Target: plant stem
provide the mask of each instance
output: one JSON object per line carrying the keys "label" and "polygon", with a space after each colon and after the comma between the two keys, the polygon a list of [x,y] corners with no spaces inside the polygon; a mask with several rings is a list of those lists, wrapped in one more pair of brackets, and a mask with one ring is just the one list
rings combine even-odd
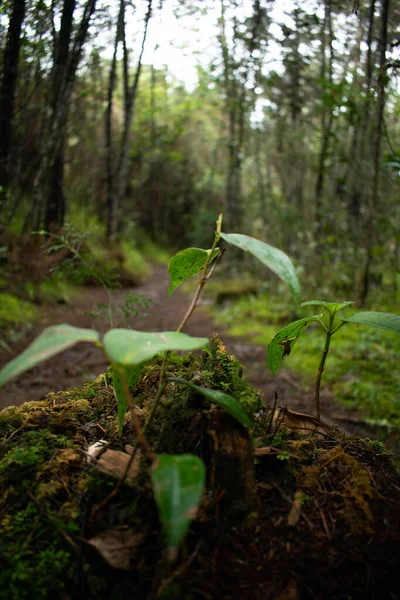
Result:
{"label": "plant stem", "polygon": [[[212,272],[214,271],[218,258],[216,260],[209,274],[207,276],[207,270],[217,245],[220,239],[220,235],[222,226],[222,214],[220,214],[216,224],[216,230],[212,247],[208,255],[197,289],[190,305],[186,313],[176,331],[181,332],[196,307],[203,288]],[[146,432],[152,420],[160,400],[167,384],[166,376],[166,372],[168,364],[168,360],[170,352],[168,350],[165,354],[161,367],[159,385],[156,396],[151,407],[143,428],[143,434]]]}
{"label": "plant stem", "polygon": [[143,431],[137,415],[135,409],[129,387],[124,371],[122,368],[115,364],[113,364],[113,367],[116,371],[121,381],[124,394],[126,398],[129,409],[132,416],[132,420],[136,435],[138,445],[141,449],[143,453],[150,462],[152,462],[154,458],[154,454],[151,449],[144,435],[144,428]]}
{"label": "plant stem", "polygon": [[333,318],[330,316],[329,328],[326,332],[326,337],[324,349],[322,355],[317,374],[316,381],[315,395],[316,415],[317,419],[320,419],[320,388],[321,380],[325,364],[326,359],[329,351],[331,336],[332,338],[332,330]]}
{"label": "plant stem", "polygon": [[181,332],[184,327],[185,326],[196,307],[201,294],[203,288],[206,283],[208,278],[207,274],[207,270],[217,245],[220,239],[220,235],[222,223],[222,215],[220,215],[218,220],[216,224],[217,228],[215,234],[214,241],[211,249],[209,252],[204,268],[203,268],[200,280],[194,296],[190,305],[186,313],[178,327],[176,332]]}

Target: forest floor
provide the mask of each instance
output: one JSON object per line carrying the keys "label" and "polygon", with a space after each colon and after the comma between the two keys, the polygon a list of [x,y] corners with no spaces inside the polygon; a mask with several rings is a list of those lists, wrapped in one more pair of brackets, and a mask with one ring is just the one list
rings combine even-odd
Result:
{"label": "forest floor", "polygon": [[[279,405],[301,413],[314,414],[313,388],[304,387],[300,378],[287,370],[282,370],[274,377],[267,368],[265,348],[252,342],[251,338],[233,337],[226,333],[226,328],[213,320],[201,302],[184,330],[190,335],[210,337],[215,330],[224,342],[229,352],[237,356],[245,368],[244,375],[263,392],[264,401],[268,406],[273,404],[276,391]],[[0,389],[0,409],[10,405],[18,405],[29,400],[40,400],[49,392],[79,386],[88,380],[92,380],[107,369],[108,364],[101,351],[88,344],[80,344],[32,369]],[[154,265],[150,276],[145,283],[130,289],[119,289],[112,292],[115,318],[114,326],[126,326],[118,313],[118,307],[125,306],[128,292],[151,299],[151,305],[146,311],[146,315],[130,317],[129,324],[132,328],[141,330],[162,331],[174,330],[185,313],[191,298],[180,289],[176,290],[168,302],[166,302],[169,277],[165,266]],[[84,287],[65,304],[41,305],[42,319],[12,347],[12,351],[0,350],[0,368],[25,348],[40,332],[45,327],[62,323],[98,330],[104,332],[110,328],[109,320],[92,314],[99,311],[98,305],[107,306],[109,296],[103,288]],[[374,438],[379,437],[379,429],[370,427],[363,423],[362,415],[337,404],[329,390],[325,388],[321,393],[322,421],[337,423],[343,432]]]}

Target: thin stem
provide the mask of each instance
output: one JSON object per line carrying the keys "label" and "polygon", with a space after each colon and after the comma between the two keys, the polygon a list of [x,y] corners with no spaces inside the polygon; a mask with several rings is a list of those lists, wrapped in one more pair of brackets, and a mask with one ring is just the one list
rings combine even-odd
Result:
{"label": "thin stem", "polygon": [[204,268],[203,268],[200,280],[194,296],[190,305],[186,313],[178,327],[176,332],[181,332],[184,327],[185,326],[196,307],[201,294],[203,288],[206,283],[208,278],[207,274],[207,270],[211,260],[212,260],[213,254],[220,239],[221,228],[222,224],[222,215],[220,215],[216,225],[217,227],[215,234],[214,241],[211,249],[209,252]]}
{"label": "thin stem", "polygon": [[144,435],[140,422],[136,413],[128,383],[125,376],[124,370],[119,366],[113,363],[113,367],[117,373],[121,381],[122,386],[124,394],[126,398],[128,406],[132,416],[132,420],[136,435],[138,445],[141,449],[143,453],[150,462],[152,462],[154,458],[154,454],[151,449]]}
{"label": "thin stem", "polygon": [[329,326],[326,332],[326,337],[324,349],[322,355],[317,374],[316,381],[315,394],[316,416],[319,421],[320,417],[320,390],[321,380],[326,360],[329,351],[331,336],[332,338],[332,327],[334,318],[330,314],[329,322]]}
{"label": "thin stem", "polygon": [[[216,265],[222,253],[217,257],[216,262],[211,269],[209,274],[207,274],[207,270],[217,245],[220,239],[220,235],[222,226],[222,214],[220,214],[216,224],[216,230],[213,244],[211,249],[209,252],[197,289],[190,305],[184,317],[178,327],[176,332],[181,332],[196,307],[203,288],[208,279],[215,269]],[[168,364],[168,360],[170,352],[166,351],[161,368],[158,390],[143,428],[143,433],[146,432],[152,420],[158,405],[167,385],[166,374]]]}
{"label": "thin stem", "polygon": [[331,333],[331,335],[332,335],[342,328],[342,327],[347,324],[345,322],[341,322],[341,324],[336,327]]}

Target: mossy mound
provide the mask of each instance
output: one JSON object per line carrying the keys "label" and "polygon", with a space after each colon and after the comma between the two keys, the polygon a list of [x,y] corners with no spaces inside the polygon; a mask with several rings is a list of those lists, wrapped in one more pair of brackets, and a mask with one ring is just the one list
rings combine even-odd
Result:
{"label": "mossy mound", "polygon": [[[168,373],[227,392],[239,399],[255,423],[250,437],[238,423],[208,403],[191,389],[170,383],[147,436],[154,452],[189,452],[201,456],[207,466],[208,478],[202,504],[176,562],[168,566],[147,466],[142,458],[140,474],[113,494],[117,480],[96,468],[86,455],[87,447],[103,438],[113,450],[129,452],[128,446],[135,445],[134,429],[128,415],[122,436],[118,436],[116,405],[109,372],[83,387],[49,395],[43,400],[5,409],[0,414],[0,600],[78,599],[178,598],[187,599],[214,598],[397,598],[396,576],[400,561],[400,478],[389,455],[381,444],[344,436],[334,429],[325,434],[302,435],[282,426],[273,434],[268,432],[272,412],[263,406],[259,393],[242,377],[240,365],[216,338],[202,356],[171,356]],[[157,389],[161,360],[158,356],[146,366],[132,394],[141,420],[145,417]]]}

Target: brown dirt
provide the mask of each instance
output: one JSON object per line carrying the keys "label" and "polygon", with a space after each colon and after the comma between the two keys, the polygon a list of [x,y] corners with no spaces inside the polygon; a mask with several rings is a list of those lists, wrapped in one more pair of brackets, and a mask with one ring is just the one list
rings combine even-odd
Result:
{"label": "brown dirt", "polygon": [[[222,338],[230,352],[236,355],[245,367],[245,375],[262,391],[266,404],[272,404],[276,391],[278,395],[278,404],[299,412],[314,414],[313,389],[303,389],[299,378],[284,369],[275,377],[267,370],[265,349],[253,343],[251,339],[237,338],[227,335],[224,331],[224,327],[213,321],[201,303],[192,316],[185,330],[189,334],[199,336],[210,336],[215,329]],[[40,400],[49,392],[79,386],[106,370],[108,365],[101,351],[88,344],[80,344],[30,370],[0,390],[0,409],[10,405],[18,405],[29,400]],[[155,303],[149,310],[149,315],[132,318],[128,324],[134,329],[160,331],[174,330],[185,313],[190,299],[181,289],[176,290],[169,301],[165,301],[169,282],[165,266],[154,266],[151,277],[143,284],[131,289],[118,290],[112,294],[116,304],[123,304],[129,291],[145,295]],[[110,328],[108,321],[88,314],[100,303],[107,304],[107,294],[102,288],[86,287],[68,304],[42,306],[43,320],[12,348],[13,353],[0,351],[0,368],[21,351],[46,327],[62,323],[88,328],[95,328],[102,332]],[[377,431],[365,426],[358,414],[338,406],[328,390],[324,390],[321,397],[322,419],[328,422],[337,422],[343,431],[363,436],[376,437]],[[125,326],[120,320],[113,326]]]}

